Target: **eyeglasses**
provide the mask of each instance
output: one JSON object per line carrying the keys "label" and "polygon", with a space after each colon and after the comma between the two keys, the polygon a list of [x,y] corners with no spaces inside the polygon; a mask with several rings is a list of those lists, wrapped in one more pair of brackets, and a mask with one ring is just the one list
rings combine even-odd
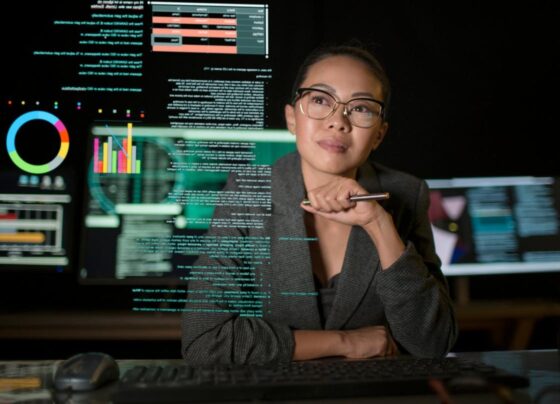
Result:
{"label": "eyeglasses", "polygon": [[324,90],[313,88],[299,88],[296,92],[296,96],[295,100],[299,102],[300,109],[303,114],[311,119],[322,120],[327,118],[335,112],[339,104],[344,106],[343,114],[355,127],[368,128],[372,127],[383,117],[384,109],[384,103],[372,98],[354,98],[344,102],[339,101],[331,94]]}

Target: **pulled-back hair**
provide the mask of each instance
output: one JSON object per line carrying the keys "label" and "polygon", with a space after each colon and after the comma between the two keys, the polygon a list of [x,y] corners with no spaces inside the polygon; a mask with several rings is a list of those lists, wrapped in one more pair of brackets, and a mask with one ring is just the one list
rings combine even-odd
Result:
{"label": "pulled-back hair", "polygon": [[384,110],[384,118],[386,118],[391,95],[391,89],[389,79],[383,67],[376,57],[367,49],[362,45],[355,42],[344,44],[327,44],[319,47],[312,51],[306,58],[301,65],[296,75],[291,94],[292,102],[294,102],[297,89],[301,87],[307,76],[309,69],[315,64],[326,58],[333,56],[346,56],[360,61],[369,67],[374,76],[381,82],[383,101],[385,105]]}

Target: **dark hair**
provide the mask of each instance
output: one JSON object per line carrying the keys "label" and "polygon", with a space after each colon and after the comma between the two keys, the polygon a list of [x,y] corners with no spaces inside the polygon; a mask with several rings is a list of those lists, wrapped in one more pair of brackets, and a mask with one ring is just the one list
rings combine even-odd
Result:
{"label": "dark hair", "polygon": [[306,78],[310,67],[324,59],[333,56],[347,56],[353,58],[366,64],[377,79],[381,82],[382,88],[383,101],[385,105],[384,110],[384,119],[386,119],[391,95],[391,89],[389,79],[383,67],[376,57],[367,49],[362,44],[355,42],[345,44],[328,44],[320,46],[311,52],[305,59],[298,70],[292,89],[292,102],[295,102],[295,98],[296,92]]}

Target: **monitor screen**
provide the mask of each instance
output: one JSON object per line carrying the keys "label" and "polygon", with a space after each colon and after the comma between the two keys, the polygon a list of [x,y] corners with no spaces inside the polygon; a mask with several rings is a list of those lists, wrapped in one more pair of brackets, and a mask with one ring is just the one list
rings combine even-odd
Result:
{"label": "monitor screen", "polygon": [[[130,124],[126,126],[93,126],[89,140],[90,162],[87,175],[86,200],[82,246],[83,259],[79,279],[85,283],[169,284],[184,281],[186,270],[201,253],[208,253],[212,247],[204,234],[210,226],[263,226],[263,217],[235,217],[218,222],[211,220],[215,206],[261,206],[271,208],[270,166],[279,157],[295,149],[294,137],[286,130],[180,129],[160,127],[137,127]],[[222,190],[230,172],[242,175],[246,184],[241,192],[226,192]]]}
{"label": "monitor screen", "polygon": [[80,227],[75,225],[77,189],[75,168],[73,164],[76,144],[71,134],[75,126],[66,109],[62,108],[58,109],[51,105],[13,103],[0,106],[0,138],[2,142],[0,148],[0,271],[22,272],[26,270],[43,270],[47,272],[62,272],[71,271],[71,266],[75,257],[75,231]]}
{"label": "monitor screen", "polygon": [[429,214],[433,230],[437,253],[442,261],[444,274],[449,276],[532,273],[560,271],[560,177],[480,177],[478,178],[460,178],[445,180],[438,179],[428,180],[431,201]]}
{"label": "monitor screen", "polygon": [[[213,208],[202,192],[217,191],[225,181],[228,169],[208,168],[209,155],[220,148],[221,162],[231,162],[232,147],[224,149],[226,142],[237,144],[235,151],[242,150],[246,163],[270,164],[271,159],[293,148],[293,140],[279,130],[284,128],[282,109],[291,88],[285,85],[294,73],[288,67],[296,63],[315,41],[315,35],[300,36],[297,31],[280,33],[289,9],[269,5],[268,1],[221,2],[109,1],[96,0],[63,2],[34,4],[32,14],[24,3],[14,4],[13,15],[26,15],[26,29],[21,31],[21,19],[8,19],[0,28],[6,38],[17,32],[20,40],[6,42],[6,54],[12,55],[0,78],[2,103],[0,110],[0,270],[42,269],[75,272],[81,282],[121,283],[142,277],[148,283],[177,276],[177,258],[163,253],[155,254],[141,253],[131,245],[130,238],[140,230],[149,235],[200,234],[206,227]],[[314,31],[313,4],[300,4],[297,18],[307,19],[306,26]],[[294,61],[286,59],[285,49],[297,41],[302,49],[291,49]],[[189,201],[197,191],[197,207],[186,207],[187,189]],[[191,129],[220,131],[203,135]],[[195,170],[191,164],[198,158],[202,159]],[[223,142],[219,147],[209,142]]]}

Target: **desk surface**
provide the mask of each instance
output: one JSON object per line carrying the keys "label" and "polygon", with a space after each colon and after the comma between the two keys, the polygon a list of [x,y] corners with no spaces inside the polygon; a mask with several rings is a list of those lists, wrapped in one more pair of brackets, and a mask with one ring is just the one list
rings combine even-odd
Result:
{"label": "desk surface", "polygon": [[[529,388],[514,391],[514,403],[529,403],[550,404],[560,402],[560,353],[556,350],[541,350],[539,351],[504,351],[459,353],[453,354],[459,357],[481,361],[520,375],[528,377],[531,383]],[[0,403],[34,402],[33,403],[69,402],[108,403],[115,386],[111,385],[89,393],[74,394],[71,398],[67,393],[63,393],[64,398],[50,390],[52,375],[59,361],[0,361]],[[363,403],[367,402],[384,403],[413,403],[417,404],[437,402],[435,396],[401,396],[351,399],[351,402]],[[455,403],[499,403],[495,395],[471,394],[452,397]],[[180,360],[118,360],[122,373],[132,366],[139,364],[166,364],[180,362]],[[338,400],[305,400],[300,403],[349,403],[348,398]],[[301,401],[288,401],[293,404]],[[14,385],[20,388],[14,390]]]}
{"label": "desk surface", "polygon": [[[63,341],[105,340],[110,341],[179,341],[181,336],[180,313],[169,313],[159,312],[147,313],[122,310],[22,310],[7,311],[0,311],[0,339]],[[547,317],[560,317],[560,300],[532,300],[499,301],[472,301],[467,304],[456,305],[456,314],[460,330],[482,330],[490,332],[495,346],[513,350],[527,349],[536,323]]]}

